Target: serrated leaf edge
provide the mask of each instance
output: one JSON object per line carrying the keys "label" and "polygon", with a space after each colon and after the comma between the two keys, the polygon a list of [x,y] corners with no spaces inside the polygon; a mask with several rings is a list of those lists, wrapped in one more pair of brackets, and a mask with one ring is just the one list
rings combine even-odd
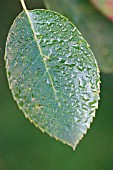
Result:
{"label": "serrated leaf edge", "polygon": [[[62,140],[57,138],[56,136],[52,135],[48,132],[46,131],[37,124],[32,120],[28,117],[24,110],[23,111],[22,109],[19,105],[19,104],[14,95],[14,92],[11,90],[14,100],[16,101],[18,106],[20,110],[22,110],[26,118],[33,124],[34,124],[36,128],[38,128],[44,133],[46,132],[49,136],[54,138],[58,141],[60,141],[64,144],[68,144],[67,145],[72,147],[74,151],[76,148],[76,147],[78,144],[82,139],[87,132],[87,131],[81,135],[80,139],[73,145],[70,144]],[[9,77],[7,69],[8,67],[8,61],[7,59],[6,66],[6,72],[8,80],[10,90],[11,89],[12,89],[9,81]],[[90,129],[91,124],[93,121],[94,116],[95,118],[96,109],[98,109],[98,105],[94,112],[94,115],[91,122],[90,121],[90,126],[88,127],[87,125],[87,130]],[[62,15],[56,12],[50,10],[40,9],[38,10],[52,12],[57,14],[58,15],[62,16]],[[6,61],[6,53],[7,43],[8,39],[7,38],[5,52],[4,60]],[[40,45],[37,47],[40,49],[40,53],[43,59],[43,57],[44,56],[46,56],[42,54],[44,53],[42,53]],[[97,67],[97,70],[98,76],[100,72],[96,61],[95,59],[95,63]],[[99,91],[97,92],[99,95],[100,91],[100,81],[98,81],[98,87]],[[63,16],[68,22],[76,28],[75,25],[70,22],[67,18]],[[38,45],[37,41],[38,42],[37,38],[35,34],[35,32],[32,34],[34,34],[36,43]],[[16,18],[13,22],[12,27],[15,22],[16,20]],[[87,48],[89,48],[89,44],[87,42]],[[22,12],[18,15],[18,17],[20,16]],[[45,63],[45,67],[47,66],[46,63]],[[33,10],[28,10],[31,11],[35,11]],[[43,60],[44,62],[46,62],[44,60],[44,58]],[[99,97],[98,102],[100,99]],[[26,10],[28,11],[27,8]],[[78,32],[81,34],[79,31]]]}

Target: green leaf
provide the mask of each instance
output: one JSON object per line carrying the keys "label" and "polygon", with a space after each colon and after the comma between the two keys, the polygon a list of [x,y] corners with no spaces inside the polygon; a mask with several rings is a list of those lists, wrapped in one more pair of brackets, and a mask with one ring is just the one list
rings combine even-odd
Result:
{"label": "green leaf", "polygon": [[99,10],[112,21],[113,21],[113,0],[90,0],[98,10]]}
{"label": "green leaf", "polygon": [[84,37],[88,42],[90,44],[91,48],[94,53],[98,63],[100,70],[105,73],[112,73],[113,71],[113,23],[106,18],[97,11],[88,0],[44,0],[45,4],[48,9],[54,10],[66,16],[67,17],[77,26]]}
{"label": "green leaf", "polygon": [[98,106],[99,92],[99,72],[96,61],[87,43],[73,24],[67,20],[64,16],[54,12],[45,10],[36,10],[28,11],[24,6],[25,10],[18,16],[14,22],[9,32],[6,45],[5,53],[6,67],[8,80],[11,91],[12,89],[13,96],[19,107],[24,113],[26,117],[44,132],[44,131],[55,138],[75,148],[79,141],[89,128],[95,114],[95,110]]}

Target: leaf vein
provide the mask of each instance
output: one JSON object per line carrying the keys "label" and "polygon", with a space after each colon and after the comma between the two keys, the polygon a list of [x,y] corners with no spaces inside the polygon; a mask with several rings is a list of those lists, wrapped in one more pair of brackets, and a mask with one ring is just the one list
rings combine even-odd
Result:
{"label": "leaf vein", "polygon": [[44,54],[43,53],[40,45],[37,37],[35,31],[34,27],[32,23],[32,20],[27,9],[25,7],[24,10],[27,16],[30,23],[31,29],[33,33],[34,39],[36,43],[39,50],[41,56],[46,69],[46,71],[48,74],[50,80],[54,95],[56,102],[57,100],[58,106],[59,107],[62,114],[63,114],[61,109],[60,106],[61,106],[57,95],[57,92],[54,86],[52,78],[48,70],[48,68],[45,60],[44,59]]}

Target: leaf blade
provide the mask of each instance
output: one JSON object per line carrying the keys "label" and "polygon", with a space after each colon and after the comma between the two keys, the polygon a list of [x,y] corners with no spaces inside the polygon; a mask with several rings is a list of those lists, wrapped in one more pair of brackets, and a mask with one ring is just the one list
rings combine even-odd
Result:
{"label": "leaf blade", "polygon": [[73,23],[77,26],[84,37],[88,42],[91,46],[92,51],[93,51],[98,62],[99,67],[102,72],[107,73],[112,73],[113,71],[113,50],[112,46],[113,36],[113,23],[111,22],[103,16],[94,8],[93,7],[89,1],[85,0],[70,0],[72,1],[64,0],[44,0],[47,9],[54,10],[69,18]]}
{"label": "leaf blade", "polygon": [[54,12],[42,10],[36,10],[32,11],[28,11],[30,18],[33,23],[32,27],[25,12],[22,12],[15,21],[9,33],[6,48],[6,60],[7,74],[10,87],[12,88],[13,96],[24,113],[31,121],[43,131],[44,131],[73,147],[74,148],[83,135],[87,130],[95,114],[95,110],[98,105],[99,93],[99,74],[97,64],[93,55],[86,42],[83,38],[78,30],[64,17]]}

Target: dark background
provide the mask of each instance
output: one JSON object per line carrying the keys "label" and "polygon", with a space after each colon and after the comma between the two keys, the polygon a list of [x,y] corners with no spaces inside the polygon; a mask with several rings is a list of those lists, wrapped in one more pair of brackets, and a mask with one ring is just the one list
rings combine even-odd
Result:
{"label": "dark background", "polygon": [[[21,12],[22,8],[20,4],[19,0],[0,0],[0,170],[113,170],[113,74],[109,75],[101,74],[101,99],[99,103],[99,108],[96,113],[96,117],[90,129],[87,134],[74,151],[68,146],[56,141],[55,139],[51,138],[46,134],[44,134],[39,130],[34,127],[24,116],[17,106],[16,102],[14,102],[11,92],[8,87],[5,70],[4,55],[4,51],[6,38],[11,25],[16,16]],[[41,0],[26,0],[28,9],[39,8],[45,8]]]}

